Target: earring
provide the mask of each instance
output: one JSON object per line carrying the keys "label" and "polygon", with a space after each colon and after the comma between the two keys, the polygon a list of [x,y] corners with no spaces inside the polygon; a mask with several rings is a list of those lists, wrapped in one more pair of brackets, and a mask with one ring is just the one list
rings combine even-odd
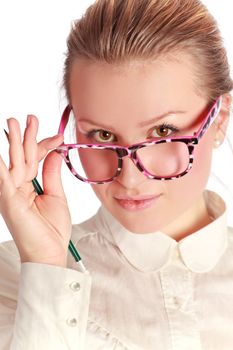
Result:
{"label": "earring", "polygon": [[216,148],[220,146],[221,142],[219,139],[215,139],[214,141],[214,145]]}

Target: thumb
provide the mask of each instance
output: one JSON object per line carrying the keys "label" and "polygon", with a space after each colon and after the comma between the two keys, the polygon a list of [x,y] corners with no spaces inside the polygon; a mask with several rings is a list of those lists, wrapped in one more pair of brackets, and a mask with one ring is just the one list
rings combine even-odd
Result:
{"label": "thumb", "polygon": [[57,196],[65,199],[65,195],[64,190],[62,185],[61,174],[62,157],[55,151],[53,151],[48,154],[43,163],[42,176],[43,181],[44,193],[53,196]]}

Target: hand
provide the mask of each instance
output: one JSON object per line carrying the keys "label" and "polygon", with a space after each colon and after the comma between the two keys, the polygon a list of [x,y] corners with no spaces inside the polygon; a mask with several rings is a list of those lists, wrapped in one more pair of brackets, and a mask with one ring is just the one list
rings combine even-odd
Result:
{"label": "hand", "polygon": [[[63,142],[63,135],[58,135],[52,138],[45,139],[37,144],[36,138],[38,130],[38,120],[34,115],[28,116],[27,124],[22,143],[19,122],[13,118],[8,119],[9,137],[9,155],[10,163],[9,170],[0,155],[0,211],[13,238],[19,251],[21,262],[33,262],[51,264],[59,266],[66,266],[66,261],[71,231],[71,220],[64,191],[62,186],[61,177],[61,168],[62,158],[56,151],[48,152],[58,146]],[[44,195],[37,195],[34,190],[32,183],[32,179],[36,177],[38,170],[38,163],[45,157],[42,173]]]}

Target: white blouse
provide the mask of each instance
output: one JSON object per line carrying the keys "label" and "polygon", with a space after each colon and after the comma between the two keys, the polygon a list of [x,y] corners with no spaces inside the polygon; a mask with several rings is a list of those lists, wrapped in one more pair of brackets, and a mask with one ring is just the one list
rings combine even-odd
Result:
{"label": "white blouse", "polygon": [[27,263],[20,264],[19,254],[13,240],[0,244],[0,350],[66,350],[193,350],[233,350],[233,229],[227,227],[225,202],[215,193],[206,190],[205,197],[209,213],[213,220],[210,224],[178,242],[161,232],[156,232],[144,235],[131,233],[118,223],[104,207],[100,208],[95,216],[81,224],[74,225],[71,238],[76,246],[90,274],[80,272],[71,255],[69,255],[66,268],[43,264]]}

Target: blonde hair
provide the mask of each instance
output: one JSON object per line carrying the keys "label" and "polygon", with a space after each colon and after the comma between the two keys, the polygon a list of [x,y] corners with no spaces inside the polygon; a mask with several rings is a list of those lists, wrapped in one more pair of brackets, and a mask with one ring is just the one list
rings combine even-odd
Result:
{"label": "blonde hair", "polygon": [[230,92],[233,87],[227,55],[219,29],[216,21],[203,4],[198,0],[97,0],[91,5],[80,19],[74,22],[67,41],[68,48],[64,68],[64,76],[63,83],[68,101],[70,100],[69,83],[71,67],[74,61],[78,59],[85,59],[95,63],[104,62],[119,65],[134,60],[154,60],[160,56],[174,53],[181,50],[190,54],[195,63],[195,70],[198,80],[198,88],[212,101],[222,94]]}

